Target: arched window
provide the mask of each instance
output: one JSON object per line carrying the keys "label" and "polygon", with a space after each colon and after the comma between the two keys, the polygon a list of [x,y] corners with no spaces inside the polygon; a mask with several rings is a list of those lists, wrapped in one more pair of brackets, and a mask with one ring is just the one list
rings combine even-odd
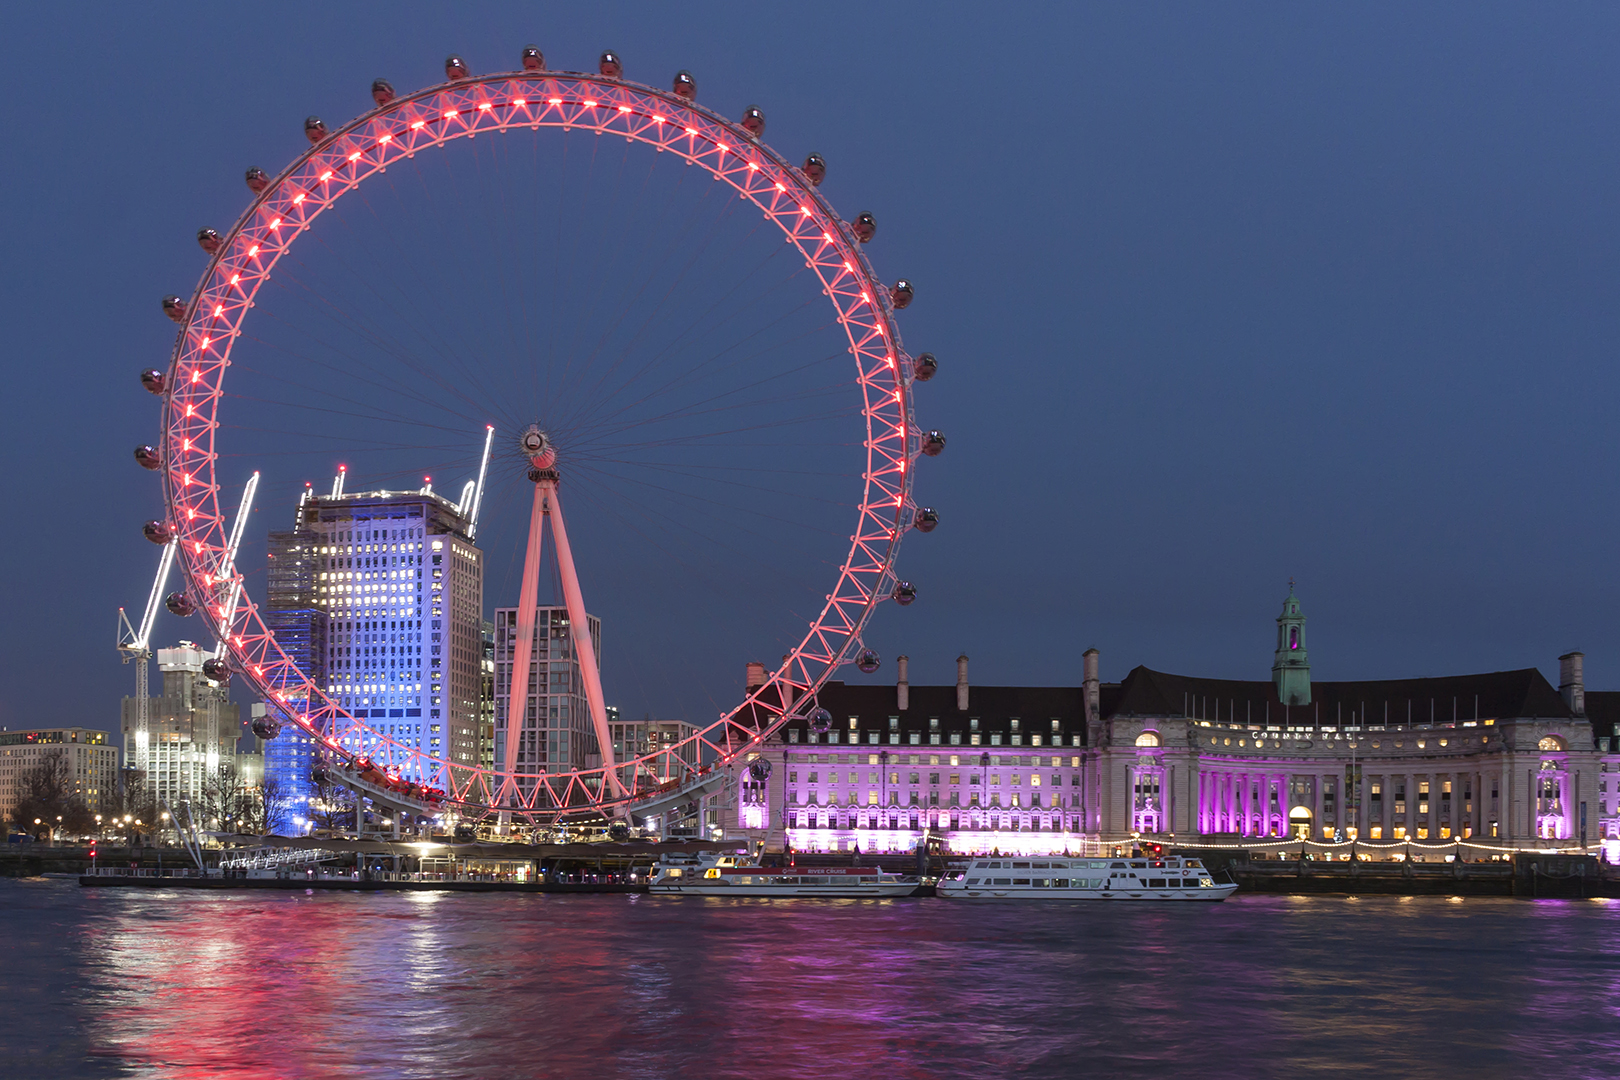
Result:
{"label": "arched window", "polygon": [[1538,749],[1542,751],[1563,751],[1567,749],[1567,745],[1565,741],[1562,737],[1555,735],[1548,735],[1540,740],[1538,744]]}
{"label": "arched window", "polygon": [[1141,747],[1157,747],[1161,745],[1160,737],[1157,732],[1149,731],[1144,731],[1139,735],[1135,741],[1135,745]]}

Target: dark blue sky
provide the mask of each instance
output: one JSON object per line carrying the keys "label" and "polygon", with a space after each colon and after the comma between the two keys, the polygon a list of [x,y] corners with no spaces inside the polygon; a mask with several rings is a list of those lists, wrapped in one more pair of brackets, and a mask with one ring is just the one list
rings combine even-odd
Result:
{"label": "dark blue sky", "polygon": [[[1108,679],[1138,664],[1208,676],[1266,678],[1276,616],[1290,576],[1298,578],[1318,678],[1401,677],[1537,665],[1554,675],[1560,651],[1586,650],[1589,686],[1620,687],[1614,459],[1620,168],[1614,65],[1620,15],[1599,6],[1177,6],[1027,9],[820,4],[808,9],[593,5],[36,7],[7,20],[19,91],[0,123],[7,149],[0,240],[13,518],[0,725],[113,724],[131,676],[113,653],[115,608],[143,603],[156,553],[138,531],[159,510],[157,480],[134,466],[129,448],[156,439],[157,410],[134,373],[165,362],[175,329],[157,310],[163,292],[189,292],[202,268],[195,228],[226,227],[248,201],[241,170],[254,163],[275,171],[301,149],[305,114],[341,122],[363,109],[374,76],[408,89],[440,80],[444,55],[460,51],[478,72],[510,68],[524,43],[539,43],[554,68],[588,69],[603,47],[623,54],[627,77],[662,86],[679,67],[698,75],[703,101],[733,116],[756,101],[769,115],[768,140],[791,158],[819,149],[834,166],[825,191],[846,214],[870,208],[881,225],[869,252],[882,275],[915,279],[920,298],[901,318],[908,348],[938,353],[943,372],[919,392],[919,419],[949,434],[947,454],[922,464],[918,493],[945,517],[939,531],[907,541],[902,570],[923,592],[914,607],[882,610],[866,639],[886,657],[909,652],[914,682],[950,681],[958,652],[972,655],[975,682],[1074,683],[1082,649],[1099,646]],[[744,656],[721,656],[700,677],[707,687],[739,682]],[[163,616],[157,643],[201,630]]]}

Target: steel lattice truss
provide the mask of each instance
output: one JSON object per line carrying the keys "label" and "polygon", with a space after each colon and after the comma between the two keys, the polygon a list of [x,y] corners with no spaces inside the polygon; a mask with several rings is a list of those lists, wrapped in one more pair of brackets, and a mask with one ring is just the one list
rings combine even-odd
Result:
{"label": "steel lattice truss", "polygon": [[[238,671],[286,719],[316,736],[335,759],[353,759],[361,745],[378,764],[433,777],[463,811],[489,810],[502,786],[522,792],[521,815],[532,819],[610,810],[649,796],[641,765],[667,776],[691,772],[681,753],[724,764],[814,707],[815,693],[852,651],[875,606],[892,589],[898,544],[913,520],[912,473],[921,442],[912,412],[911,365],[895,326],[893,304],[851,230],[799,169],[734,123],[691,101],[650,87],[590,74],[526,72],[462,79],[395,99],[328,135],[276,176],[228,232],[187,305],[168,375],[163,462],[168,511],[191,598],[219,627]],[[601,771],[517,774],[511,777],[404,746],[351,715],[291,661],[263,620],[237,569],[226,562],[228,531],[216,475],[218,412],[232,348],[261,286],[300,234],[335,201],[394,162],[458,138],[523,128],[582,129],[650,145],[711,172],[776,224],[819,278],[847,334],[863,399],[867,456],[859,518],[835,587],[798,647],[737,707],[684,742],[617,765],[630,799],[609,799]]]}

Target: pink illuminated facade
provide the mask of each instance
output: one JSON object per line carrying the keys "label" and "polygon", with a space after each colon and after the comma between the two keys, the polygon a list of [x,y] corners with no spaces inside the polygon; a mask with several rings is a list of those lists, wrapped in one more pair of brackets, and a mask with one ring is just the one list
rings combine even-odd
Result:
{"label": "pink illuminated facade", "polygon": [[1100,682],[1096,650],[1085,654],[1080,685],[1067,687],[969,686],[963,657],[957,686],[861,686],[832,682],[819,694],[826,731],[798,721],[757,752],[773,766],[763,781],[748,776],[725,827],[776,849],[905,851],[932,837],[953,851],[1080,852],[1142,838],[1222,846],[1311,845],[1370,854],[1439,850],[1473,859],[1514,847],[1620,848],[1620,693],[1586,693],[1580,653],[1563,656],[1559,688],[1534,668],[1428,679],[1312,683],[1303,652],[1303,617],[1292,595],[1280,621],[1279,660],[1269,681],[1215,680],[1169,674],[1138,666],[1117,684]]}

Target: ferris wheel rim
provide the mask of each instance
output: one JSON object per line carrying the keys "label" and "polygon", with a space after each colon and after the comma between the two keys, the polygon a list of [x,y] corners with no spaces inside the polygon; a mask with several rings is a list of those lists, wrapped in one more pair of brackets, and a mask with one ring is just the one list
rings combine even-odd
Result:
{"label": "ferris wheel rim", "polygon": [[[630,798],[600,798],[609,788],[604,768],[512,774],[556,800],[555,783],[563,782],[562,799],[545,808],[497,806],[492,801],[504,772],[401,746],[397,756],[445,779],[446,803],[487,812],[502,810],[548,820],[631,805],[651,794],[634,790],[640,765],[693,746],[715,749],[723,766],[814,706],[817,691],[858,646],[865,625],[890,584],[912,502],[913,469],[919,450],[912,408],[910,371],[887,292],[850,228],[802,172],[739,124],[670,91],[589,73],[523,71],[462,78],[396,97],[313,142],[257,194],[222,240],[190,297],[170,361],[163,411],[164,496],[186,583],[250,686],[332,754],[353,763],[366,755],[343,744],[356,731],[386,739],[336,701],[284,653],[234,566],[222,564],[224,525],[215,443],[225,370],[254,298],[281,257],[324,211],[394,161],[466,136],[542,127],[619,135],[676,154],[725,181],[780,227],[824,285],[855,356],[863,400],[867,458],[859,520],[832,593],[798,645],[738,705],[676,745],[617,763],[618,771],[630,769]],[[317,718],[348,722],[341,735],[317,727]],[[810,230],[789,228],[783,221],[794,215]],[[504,102],[480,91],[510,90]],[[549,87],[543,99],[521,88]]]}

